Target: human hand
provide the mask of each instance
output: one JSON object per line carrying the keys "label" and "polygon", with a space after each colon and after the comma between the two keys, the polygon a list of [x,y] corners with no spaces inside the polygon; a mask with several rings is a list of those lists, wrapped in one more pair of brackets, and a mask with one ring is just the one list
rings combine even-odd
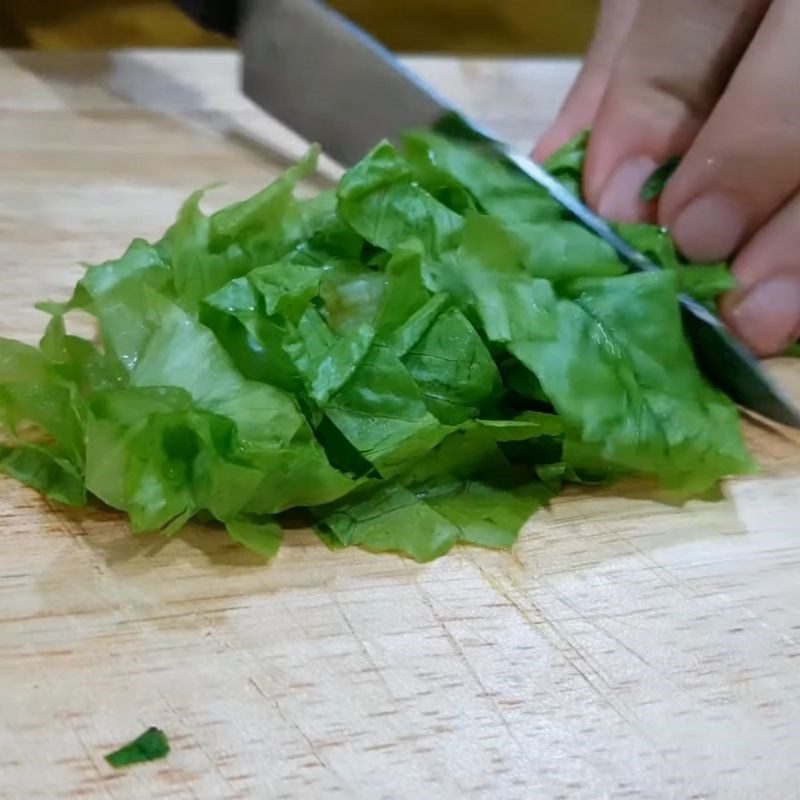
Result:
{"label": "human hand", "polygon": [[[800,46],[800,0],[605,0],[595,38],[583,69],[554,124],[535,149],[535,157],[541,160],[583,128],[593,128],[585,170],[584,192],[587,202],[602,215],[618,221],[656,221],[670,229],[678,246],[690,260],[705,262],[732,259],[739,288],[722,299],[721,311],[729,326],[760,356],[778,353],[800,336]],[[657,202],[644,203],[639,193],[653,169],[675,155],[683,159]]]}

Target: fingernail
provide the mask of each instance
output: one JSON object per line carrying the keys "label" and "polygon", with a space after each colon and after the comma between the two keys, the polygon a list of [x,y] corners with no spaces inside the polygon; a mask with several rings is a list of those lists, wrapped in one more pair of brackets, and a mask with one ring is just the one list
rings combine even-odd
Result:
{"label": "fingernail", "polygon": [[643,156],[627,160],[614,172],[603,188],[598,206],[598,214],[613,221],[624,222],[638,222],[646,216],[647,205],[641,198],[641,191],[645,183],[658,166],[651,157]]}
{"label": "fingernail", "polygon": [[732,310],[729,321],[733,328],[748,345],[759,355],[770,355],[778,353],[797,339],[800,334],[800,273],[785,273],[770,278],[754,286]]}
{"label": "fingernail", "polygon": [[728,258],[741,245],[746,229],[746,217],[742,208],[735,200],[724,194],[709,194],[698,198],[689,204],[680,214],[672,227],[673,236],[682,252],[689,258],[698,261],[708,263]]}

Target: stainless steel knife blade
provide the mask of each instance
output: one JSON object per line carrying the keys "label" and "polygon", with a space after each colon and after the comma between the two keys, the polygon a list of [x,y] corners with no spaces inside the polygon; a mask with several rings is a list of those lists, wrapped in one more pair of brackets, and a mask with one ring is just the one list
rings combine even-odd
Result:
{"label": "stainless steel knife blade", "polygon": [[[495,153],[536,182],[581,223],[609,244],[632,269],[644,272],[661,268],[621,239],[609,226],[535,162],[506,148],[500,141],[470,122],[398,62],[388,51],[339,14],[317,0],[243,0],[239,25],[239,40],[243,55],[243,85],[245,93],[260,106],[308,140],[319,142],[326,152],[345,166],[359,160],[381,139],[395,140],[406,130],[427,126],[492,147]],[[742,406],[774,421],[800,428],[800,411],[766,374],[754,356],[734,338],[717,318],[689,297],[681,297],[685,326],[697,359],[706,376]]]}
{"label": "stainless steel knife blade", "polygon": [[307,139],[319,142],[328,154],[344,165],[352,164],[363,156],[383,138],[393,138],[407,128],[434,125],[449,111],[447,105],[424,86],[377,43],[339,14],[316,0],[247,0],[240,11],[239,40],[243,56],[243,90],[252,100]]}

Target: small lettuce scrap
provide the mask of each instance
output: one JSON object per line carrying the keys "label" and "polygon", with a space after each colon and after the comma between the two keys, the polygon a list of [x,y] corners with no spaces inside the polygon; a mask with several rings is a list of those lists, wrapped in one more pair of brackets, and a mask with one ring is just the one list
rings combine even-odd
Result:
{"label": "small lettuce scrap", "polygon": [[644,184],[641,191],[641,198],[645,201],[652,201],[659,197],[662,193],[667,183],[679,166],[681,162],[680,156],[672,156],[666,160],[663,164],[656,168]]}
{"label": "small lettuce scrap", "polygon": [[[410,134],[401,149],[384,142],[344,175],[336,190],[299,200],[296,185],[315,170],[316,150],[257,195],[209,215],[201,209],[202,191],[190,197],[161,241],[134,240],[122,257],[87,269],[68,302],[40,304],[51,319],[38,348],[0,339],[0,470],[62,503],[79,506],[95,498],[128,514],[133,532],[175,534],[192,519],[216,520],[236,542],[269,560],[284,538],[279,516],[289,509],[309,509],[320,538],[333,549],[351,545],[401,553],[423,562],[441,556],[457,543],[509,548],[527,519],[567,483],[593,484],[628,474],[648,476],[680,492],[702,492],[725,477],[752,470],[734,405],[701,376],[682,331],[678,299],[684,291],[709,304],[732,284],[727,267],[687,264],[664,231],[653,226],[620,226],[620,232],[664,268],[659,274],[630,274],[610,247],[574,223],[539,187],[480,150],[425,131]],[[584,134],[550,159],[549,170],[578,193],[587,138]],[[96,342],[68,334],[71,313],[90,314],[98,324]]]}
{"label": "small lettuce scrap", "polygon": [[109,765],[116,769],[120,769],[134,764],[158,760],[166,757],[170,751],[170,746],[166,734],[157,727],[150,727],[137,738],[120,748],[108,754],[104,758]]}

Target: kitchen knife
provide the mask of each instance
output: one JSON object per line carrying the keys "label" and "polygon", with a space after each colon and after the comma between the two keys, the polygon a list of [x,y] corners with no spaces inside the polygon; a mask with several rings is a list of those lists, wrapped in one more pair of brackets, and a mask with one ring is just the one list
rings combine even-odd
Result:
{"label": "kitchen knife", "polygon": [[[243,56],[243,86],[245,94],[266,111],[310,141],[319,142],[326,152],[345,166],[356,162],[382,139],[396,140],[405,130],[426,127],[491,148],[501,158],[540,185],[578,221],[609,244],[632,270],[643,271],[660,270],[656,264],[623,240],[603,221],[533,160],[511,151],[492,135],[476,126],[402,65],[387,50],[320,0],[178,0],[178,4],[203,25],[228,35],[237,35]],[[783,394],[762,369],[755,357],[740,344],[711,312],[688,296],[680,297],[686,329],[699,364],[707,377],[741,406],[774,421],[800,428],[800,410]]]}

